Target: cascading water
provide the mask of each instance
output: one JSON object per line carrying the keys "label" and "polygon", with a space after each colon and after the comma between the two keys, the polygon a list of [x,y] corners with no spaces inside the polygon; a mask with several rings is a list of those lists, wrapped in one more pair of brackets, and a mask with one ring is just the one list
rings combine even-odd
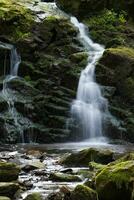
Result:
{"label": "cascading water", "polygon": [[[24,142],[23,130],[19,122],[18,121],[18,114],[15,108],[14,103],[14,94],[13,94],[8,86],[9,82],[14,79],[18,76],[18,73],[19,65],[21,61],[21,59],[17,52],[15,47],[12,45],[0,42],[0,47],[2,48],[10,51],[10,69],[7,69],[8,65],[7,67],[5,63],[4,70],[4,75],[5,79],[3,81],[3,86],[2,93],[1,91],[2,96],[8,104],[8,112],[9,114],[12,118],[17,131],[19,132],[21,139],[20,137],[21,142]],[[7,130],[8,128],[8,127],[5,120],[5,124]]]}
{"label": "cascading water", "polygon": [[100,137],[103,135],[103,130],[102,132],[104,114],[107,110],[107,100],[103,97],[102,96],[100,88],[98,84],[96,83],[95,78],[95,66],[97,62],[101,57],[102,56],[104,51],[104,47],[100,45],[93,42],[88,35],[87,29],[86,28],[84,24],[78,22],[78,21],[75,17],[71,17],[71,21],[74,26],[79,29],[79,39],[84,46],[88,52],[88,62],[86,67],[81,73],[81,75],[79,81],[76,100],[73,101],[71,108],[71,113],[73,121],[76,121],[77,124],[79,124],[79,131],[82,132],[82,138],[85,139],[91,138]]}

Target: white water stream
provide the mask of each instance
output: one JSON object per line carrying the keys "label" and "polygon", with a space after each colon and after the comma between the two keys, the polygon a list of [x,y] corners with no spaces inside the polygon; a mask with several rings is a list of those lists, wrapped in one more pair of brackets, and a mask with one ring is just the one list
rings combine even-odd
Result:
{"label": "white water stream", "polygon": [[84,139],[100,137],[103,135],[103,115],[107,110],[107,100],[102,96],[100,88],[98,84],[96,83],[95,78],[95,67],[97,62],[102,56],[104,51],[104,47],[92,41],[89,36],[85,25],[81,23],[79,23],[77,19],[75,17],[71,17],[71,21],[74,26],[79,29],[79,36],[78,34],[79,39],[84,46],[85,48],[88,52],[88,62],[86,67],[81,73],[81,75],[79,81],[76,100],[73,101],[71,109],[71,114],[73,119],[75,119],[80,126],[80,130],[82,133],[83,140]]}

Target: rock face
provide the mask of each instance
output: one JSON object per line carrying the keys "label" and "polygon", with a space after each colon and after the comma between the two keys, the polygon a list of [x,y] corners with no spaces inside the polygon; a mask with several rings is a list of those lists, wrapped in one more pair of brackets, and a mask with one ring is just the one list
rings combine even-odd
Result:
{"label": "rock face", "polygon": [[70,1],[62,0],[56,0],[57,5],[62,9],[66,11],[66,12],[77,16],[82,17],[86,15],[90,15],[92,13],[98,13],[96,12],[101,11],[106,8],[109,9],[114,9],[118,11],[119,10],[126,9],[129,13],[132,17],[133,15],[132,8],[134,5],[134,4],[133,0],[130,0],[126,2],[125,0],[120,1],[120,2],[113,0],[112,1],[104,0],[99,1],[95,0],[79,0],[75,1],[75,0]]}
{"label": "rock face", "polygon": [[131,141],[134,141],[133,132],[134,122],[133,124],[134,112],[133,107],[134,97],[133,93],[134,89],[134,79],[133,75],[134,69],[134,50],[131,48],[122,47],[118,47],[116,48],[111,48],[106,50],[99,64],[96,69],[97,77],[98,82],[99,82],[104,85],[110,86],[111,88],[115,88],[114,92],[110,94],[109,98],[110,106],[110,110],[113,115],[117,117],[120,121],[120,125],[118,124],[117,124],[119,132],[113,125],[110,129],[109,127],[107,133],[111,136],[115,138],[119,137],[120,138],[122,137]]}
{"label": "rock face", "polygon": [[[50,13],[47,8],[44,6],[40,12],[47,13],[44,19],[41,19],[37,13],[26,8],[21,1],[12,5],[12,0],[8,1],[3,1],[2,7],[8,10],[10,7],[11,13],[15,9],[13,16],[5,11],[7,10],[0,8],[4,14],[0,16],[0,26],[8,27],[11,30],[17,30],[9,33],[6,28],[2,29],[4,31],[0,34],[1,42],[14,43],[17,48],[22,60],[19,70],[19,74],[23,79],[17,78],[11,81],[8,85],[11,95],[14,96],[15,116],[17,116],[17,124],[14,123],[14,116],[8,113],[8,104],[1,98],[0,109],[2,113],[0,120],[1,125],[0,130],[3,137],[0,138],[1,142],[12,143],[21,142],[21,136],[17,127],[21,127],[23,133],[24,141],[27,142],[31,141],[40,143],[65,141],[70,138],[71,140],[71,134],[66,128],[66,121],[69,115],[70,104],[75,95],[79,74],[81,70],[86,64],[87,58],[87,54],[83,52],[83,48],[76,39],[77,31],[72,25],[69,19],[63,14],[59,15],[54,9],[50,8]],[[7,53],[7,68],[9,68],[9,62],[10,52],[1,50],[3,54],[1,62],[2,63],[1,68],[4,68],[4,58]],[[23,26],[26,19],[26,28]],[[15,27],[19,24],[19,30]],[[3,76],[3,72],[1,69],[1,77]],[[31,2],[30,7],[34,6]],[[14,20],[14,24],[10,22]],[[1,90],[2,88],[2,80],[1,82]],[[37,9],[39,9],[38,4],[37,5]],[[10,27],[7,25],[11,23]]]}

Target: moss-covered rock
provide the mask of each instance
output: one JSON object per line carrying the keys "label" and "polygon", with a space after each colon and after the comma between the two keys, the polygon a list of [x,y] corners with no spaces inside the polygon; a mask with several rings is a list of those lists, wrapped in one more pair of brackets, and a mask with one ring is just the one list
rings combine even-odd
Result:
{"label": "moss-covered rock", "polygon": [[50,179],[53,181],[60,182],[81,182],[82,180],[79,176],[70,174],[58,173],[53,173],[50,175]]}
{"label": "moss-covered rock", "polygon": [[13,198],[13,197],[19,188],[19,185],[17,183],[5,182],[0,182],[0,195],[2,196],[6,196],[12,198]]}
{"label": "moss-covered rock", "polygon": [[0,200],[12,200],[9,198],[4,196],[0,196]]}
{"label": "moss-covered rock", "polygon": [[111,96],[107,97],[109,98],[110,106],[110,110],[113,115],[115,115],[119,122],[115,124],[115,126],[113,122],[116,120],[109,122],[113,124],[114,125],[111,125],[109,123],[107,133],[110,137],[119,138],[123,138],[132,141],[134,141],[133,134],[133,129],[134,125],[133,121],[134,113],[133,106],[132,106],[134,99],[133,92],[134,88],[133,84],[134,76],[133,78],[134,64],[134,49],[132,48],[125,47],[119,46],[120,47],[107,49],[104,54],[100,61],[99,65],[96,67],[97,81],[102,84],[110,86],[116,88],[114,92]]}
{"label": "moss-covered rock", "polygon": [[88,166],[88,165],[90,161],[94,161],[98,163],[106,164],[113,161],[114,160],[113,156],[113,152],[112,152],[108,150],[102,150],[90,148],[89,149],[85,149],[79,152],[73,153],[64,158],[64,156],[61,160],[60,163],[71,166]]}
{"label": "moss-covered rock", "polygon": [[42,198],[40,194],[41,193],[33,193],[29,195],[24,199],[27,200],[42,200]]}
{"label": "moss-covered rock", "polygon": [[88,199],[93,200],[97,200],[97,195],[95,191],[88,187],[83,185],[78,185],[71,194],[71,195],[70,199],[73,200],[90,200]]}
{"label": "moss-covered rock", "polygon": [[123,199],[123,200],[127,199],[130,200],[132,195],[134,180],[134,162],[133,160],[129,160],[131,161],[120,162],[116,164],[109,165],[102,169],[102,171],[97,174],[96,179],[96,187],[98,195],[100,200],[108,200],[106,199],[112,200]]}
{"label": "moss-covered rock", "polygon": [[20,169],[16,164],[12,163],[10,163],[0,162],[0,182],[7,182],[17,180],[20,170]]}

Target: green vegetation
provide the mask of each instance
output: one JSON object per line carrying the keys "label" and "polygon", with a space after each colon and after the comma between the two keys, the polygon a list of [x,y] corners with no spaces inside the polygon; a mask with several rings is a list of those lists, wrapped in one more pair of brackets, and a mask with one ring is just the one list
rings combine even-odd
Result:
{"label": "green vegetation", "polygon": [[123,11],[119,13],[117,13],[113,10],[108,10],[106,9],[94,16],[90,16],[90,17],[85,19],[84,22],[86,24],[89,26],[90,34],[94,40],[102,44],[104,44],[107,46],[123,45],[125,41],[125,35],[123,34],[124,28],[125,30],[126,18],[126,13]]}

